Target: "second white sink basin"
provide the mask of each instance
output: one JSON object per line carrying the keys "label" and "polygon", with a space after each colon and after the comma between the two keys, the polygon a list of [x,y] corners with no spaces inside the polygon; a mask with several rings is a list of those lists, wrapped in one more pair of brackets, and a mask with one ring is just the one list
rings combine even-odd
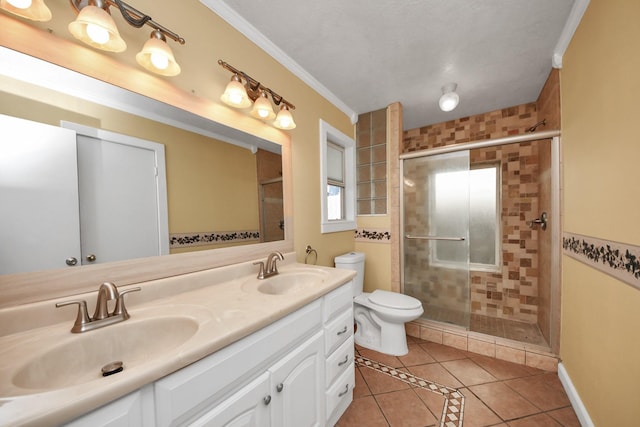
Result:
{"label": "second white sink basin", "polygon": [[272,295],[284,295],[302,292],[311,288],[317,288],[329,277],[328,273],[319,269],[305,269],[303,270],[297,270],[281,272],[279,274],[263,279],[252,279],[245,283],[244,288],[246,290],[256,289],[260,293]]}

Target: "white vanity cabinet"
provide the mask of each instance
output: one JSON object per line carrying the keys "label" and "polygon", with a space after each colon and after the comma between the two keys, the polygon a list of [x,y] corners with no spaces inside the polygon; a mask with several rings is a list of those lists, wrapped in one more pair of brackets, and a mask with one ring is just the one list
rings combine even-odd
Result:
{"label": "white vanity cabinet", "polygon": [[162,427],[185,426],[267,427],[333,426],[351,402],[354,383],[352,292],[351,281],[281,319],[180,370],[71,422],[69,426],[105,426],[114,427],[153,426]]}

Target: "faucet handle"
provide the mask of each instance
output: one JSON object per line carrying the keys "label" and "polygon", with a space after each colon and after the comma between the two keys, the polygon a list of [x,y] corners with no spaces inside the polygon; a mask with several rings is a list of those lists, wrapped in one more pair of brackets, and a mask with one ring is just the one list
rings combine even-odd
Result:
{"label": "faucet handle", "polygon": [[118,298],[117,298],[115,307],[113,312],[113,316],[122,315],[124,321],[130,317],[125,306],[124,296],[128,293],[137,291],[141,291],[140,287],[128,289],[120,292]]}
{"label": "faucet handle", "polygon": [[258,279],[264,279],[265,277],[265,266],[264,262],[260,261],[256,261],[258,262],[254,262],[253,265],[259,265],[259,272],[257,276]]}
{"label": "faucet handle", "polygon": [[78,304],[78,310],[76,319],[74,324],[71,330],[72,333],[76,333],[83,332],[87,324],[91,322],[91,320],[88,315],[87,309],[87,305],[85,300],[72,300],[54,304],[57,308],[74,304]]}

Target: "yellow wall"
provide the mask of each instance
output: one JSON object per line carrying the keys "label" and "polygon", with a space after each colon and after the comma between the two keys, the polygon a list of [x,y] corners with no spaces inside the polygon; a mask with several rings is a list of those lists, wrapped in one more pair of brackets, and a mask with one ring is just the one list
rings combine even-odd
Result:
{"label": "yellow wall", "polygon": [[[320,234],[320,201],[321,193],[319,165],[319,119],[324,120],[347,135],[354,135],[354,129],[349,117],[325,99],[198,1],[182,2],[179,7],[169,7],[151,0],[138,0],[136,8],[150,15],[160,23],[186,39],[184,46],[169,42],[182,69],[181,75],[173,78],[160,78],[131,71],[130,76],[114,75],[110,67],[95,70],[90,59],[99,51],[91,50],[55,58],[59,64],[110,82],[117,81],[121,85],[157,99],[155,92],[158,88],[167,91],[166,82],[180,90],[179,99],[195,103],[209,117],[268,139],[278,139],[282,133],[267,125],[263,125],[244,112],[233,111],[222,104],[218,99],[232,75],[217,64],[217,60],[221,59],[244,71],[282,95],[297,107],[293,113],[298,128],[287,133],[291,136],[293,175],[294,246],[298,261],[304,260],[306,245],[311,245],[318,251],[318,265],[333,265],[333,257],[354,249],[353,232]],[[114,12],[115,20],[129,47],[123,54],[98,54],[139,69],[135,62],[135,55],[150,34],[146,29],[136,30],[129,26]],[[28,26],[51,30],[54,36],[70,39],[66,26],[75,16],[67,2],[48,2],[54,16],[52,21],[42,24],[28,22]],[[19,45],[26,42],[19,31],[13,29],[4,34],[0,33],[0,44],[20,50]],[[43,51],[36,56],[49,59],[58,52]],[[3,13],[0,17],[0,27],[3,18],[11,16]]]}
{"label": "yellow wall", "polygon": [[[638,127],[640,84],[640,2],[625,0],[592,0],[564,56],[561,75],[564,206],[564,231],[640,246],[638,182],[640,182],[640,141]],[[640,415],[639,397],[640,393],[640,340],[638,336],[640,325],[640,291],[564,255],[563,266],[561,355],[564,365],[594,423],[598,426],[636,426]]]}

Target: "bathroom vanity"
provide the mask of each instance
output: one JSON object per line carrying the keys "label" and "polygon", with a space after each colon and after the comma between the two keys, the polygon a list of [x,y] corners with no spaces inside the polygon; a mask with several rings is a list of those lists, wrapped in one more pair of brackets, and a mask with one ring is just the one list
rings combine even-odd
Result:
{"label": "bathroom vanity", "polygon": [[[213,426],[228,425],[267,426],[334,425],[351,401],[354,379],[352,284],[353,272],[325,267],[309,266],[286,261],[279,265],[280,274],[260,280],[256,278],[257,268],[249,262],[139,284],[142,291],[127,295],[127,305],[131,318],[121,323],[78,334],[70,333],[75,315],[74,308],[54,308],[63,299],[46,301],[0,310],[0,408],[0,419],[3,425],[132,426]],[[116,359],[123,361],[124,371],[104,377],[100,373],[100,367]],[[74,297],[86,299],[91,311],[95,303],[95,292]],[[18,319],[31,317],[26,326]]]}

